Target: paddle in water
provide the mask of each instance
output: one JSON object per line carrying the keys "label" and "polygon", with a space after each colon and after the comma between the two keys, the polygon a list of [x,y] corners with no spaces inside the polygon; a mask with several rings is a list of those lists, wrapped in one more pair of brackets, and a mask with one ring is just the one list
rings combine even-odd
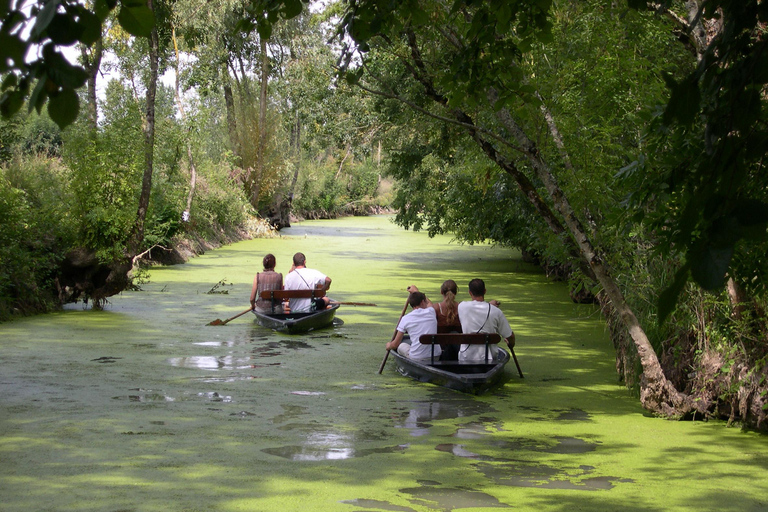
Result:
{"label": "paddle in water", "polygon": [[234,316],[223,321],[217,318],[206,325],[225,325],[232,320],[241,316],[251,311],[251,308],[248,309]]}

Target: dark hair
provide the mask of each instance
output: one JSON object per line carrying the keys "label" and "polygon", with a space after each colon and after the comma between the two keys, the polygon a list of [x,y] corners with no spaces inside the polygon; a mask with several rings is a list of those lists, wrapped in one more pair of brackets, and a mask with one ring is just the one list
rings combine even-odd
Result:
{"label": "dark hair", "polygon": [[481,297],[485,295],[486,291],[485,285],[483,279],[474,279],[469,282],[469,291],[471,295]]}
{"label": "dark hair", "polygon": [[412,308],[415,308],[421,305],[422,302],[426,300],[426,295],[421,292],[412,292],[409,296],[408,301]]}
{"label": "dark hair", "polygon": [[270,253],[263,257],[263,266],[265,270],[274,269],[276,265],[276,260],[275,256]]}
{"label": "dark hair", "polygon": [[293,262],[294,266],[304,266],[305,264],[306,258],[304,254],[300,252],[297,252],[293,257]]}

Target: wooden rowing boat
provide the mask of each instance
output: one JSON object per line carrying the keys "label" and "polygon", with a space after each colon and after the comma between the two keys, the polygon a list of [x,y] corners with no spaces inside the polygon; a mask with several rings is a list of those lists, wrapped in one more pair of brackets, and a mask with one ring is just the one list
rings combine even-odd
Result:
{"label": "wooden rowing boat", "polygon": [[[421,382],[427,382],[466,393],[477,394],[483,393],[501,381],[504,376],[504,368],[510,359],[510,354],[500,347],[496,347],[496,358],[478,362],[441,361],[432,359],[420,360],[409,359],[392,350],[393,355],[399,373]],[[422,344],[432,343],[437,344],[483,344],[490,345],[500,342],[500,335],[470,334],[437,334],[437,335],[424,335],[419,339]],[[424,339],[429,336],[432,340]]]}
{"label": "wooden rowing boat", "polygon": [[[293,333],[302,333],[323,328],[334,324],[335,315],[340,305],[334,304],[322,310],[298,313],[265,313],[254,309],[253,312],[259,325],[281,332]],[[275,290],[273,291],[263,291],[260,295],[263,299],[271,301],[275,304],[282,304],[283,299],[298,298],[310,298],[321,297],[325,295],[324,290]]]}
{"label": "wooden rowing boat", "polygon": [[301,333],[323,328],[333,324],[336,311],[340,306],[338,304],[319,311],[304,313],[268,314],[259,312],[255,310],[253,312],[259,325],[281,332],[293,333]]}

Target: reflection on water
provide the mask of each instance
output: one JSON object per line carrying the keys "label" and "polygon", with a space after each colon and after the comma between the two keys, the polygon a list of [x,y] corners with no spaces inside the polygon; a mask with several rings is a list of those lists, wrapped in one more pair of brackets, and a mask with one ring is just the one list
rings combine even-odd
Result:
{"label": "reflection on water", "polygon": [[339,503],[354,505],[365,508],[371,508],[371,509],[397,512],[417,512],[413,508],[394,505],[385,501],[369,499],[354,499],[352,500],[343,500]]}
{"label": "reflection on water", "polygon": [[486,414],[495,410],[486,403],[470,399],[454,398],[444,398],[437,397],[433,400],[409,402],[404,404],[409,408],[399,414],[399,418],[395,423],[395,428],[405,428],[411,430],[411,435],[415,437],[426,435],[432,426],[430,422],[465,417],[475,416],[479,414]]}
{"label": "reflection on water", "polygon": [[168,363],[172,366],[214,371],[219,370],[225,370],[246,369],[251,368],[250,357],[238,357],[229,355],[227,356],[193,356],[172,358],[168,359]]}
{"label": "reflection on water", "polygon": [[591,476],[596,468],[590,466],[582,465],[575,468],[560,468],[545,464],[525,463],[518,462],[511,464],[490,464],[482,463],[477,465],[478,470],[497,484],[518,487],[527,487],[591,491],[612,489],[615,485],[614,483],[633,483],[633,479],[610,476]]}
{"label": "reflection on water", "polygon": [[462,508],[510,508],[510,505],[499,502],[497,498],[483,492],[470,490],[466,489],[427,485],[420,487],[400,489],[400,492],[413,496],[409,501],[416,505],[446,511],[450,511]]}
{"label": "reflection on water", "polygon": [[354,447],[361,442],[349,433],[331,429],[311,431],[307,436],[306,442],[299,446],[295,445],[264,449],[263,452],[290,460],[303,462],[337,460],[368,456],[368,455],[401,452],[407,449],[409,445],[399,445],[380,448],[362,449]]}

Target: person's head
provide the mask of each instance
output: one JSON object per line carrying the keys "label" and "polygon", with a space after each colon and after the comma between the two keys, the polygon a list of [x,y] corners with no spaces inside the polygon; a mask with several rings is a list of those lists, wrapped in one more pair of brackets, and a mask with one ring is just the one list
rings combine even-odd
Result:
{"label": "person's head", "polygon": [[457,295],[458,289],[456,282],[452,280],[446,280],[441,286],[440,291],[441,295],[446,296],[449,292],[453,294],[453,296]]}
{"label": "person's head", "polygon": [[304,266],[306,261],[306,258],[304,254],[300,252],[297,252],[293,257],[293,262],[294,266],[298,267],[300,266]]}
{"label": "person's head", "polygon": [[483,279],[474,279],[469,282],[469,292],[472,296],[477,297],[482,297],[485,295],[486,291],[485,285]]}
{"label": "person's head", "polygon": [[426,300],[426,295],[421,292],[412,292],[409,296],[409,303],[413,309],[421,306]]}
{"label": "person's head", "polygon": [[276,264],[276,260],[275,256],[270,253],[263,257],[263,264],[264,270],[272,270],[275,268]]}

